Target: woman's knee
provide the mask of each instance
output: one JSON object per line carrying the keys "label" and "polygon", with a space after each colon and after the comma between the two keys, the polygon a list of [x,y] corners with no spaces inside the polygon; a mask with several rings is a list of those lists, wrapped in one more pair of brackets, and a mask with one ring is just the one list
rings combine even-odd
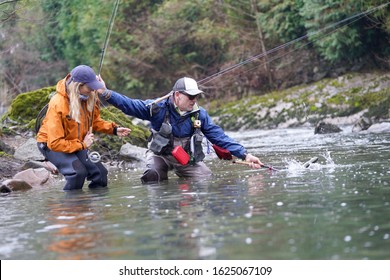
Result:
{"label": "woman's knee", "polygon": [[80,178],[81,180],[81,177],[84,181],[88,174],[88,172],[86,168],[80,160],[76,160],[72,162],[72,166],[75,173],[76,173],[76,177]]}
{"label": "woman's knee", "polygon": [[85,167],[79,160],[76,160],[71,163],[71,165],[66,168],[62,168],[62,173],[65,177],[66,181],[67,181],[65,185],[64,190],[71,190],[82,189],[84,183],[87,176],[87,171]]}

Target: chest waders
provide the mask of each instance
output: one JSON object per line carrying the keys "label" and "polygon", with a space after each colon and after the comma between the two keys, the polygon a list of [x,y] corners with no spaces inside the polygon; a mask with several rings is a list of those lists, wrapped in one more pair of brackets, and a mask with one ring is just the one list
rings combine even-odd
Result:
{"label": "chest waders", "polygon": [[173,167],[168,164],[172,164],[172,160],[179,164],[177,168],[181,168],[180,175],[175,171],[178,176],[203,176],[210,175],[211,171],[201,162],[205,157],[202,146],[203,135],[201,131],[201,123],[198,119],[199,113],[191,117],[192,124],[192,135],[186,139],[186,143],[183,148],[181,145],[174,146],[178,139],[175,139],[172,134],[172,127],[169,121],[169,110],[167,109],[164,120],[159,131],[152,130],[151,138],[149,144],[149,150],[153,152],[153,155],[147,155],[147,168],[141,178],[142,183],[160,182],[168,179],[168,172]]}

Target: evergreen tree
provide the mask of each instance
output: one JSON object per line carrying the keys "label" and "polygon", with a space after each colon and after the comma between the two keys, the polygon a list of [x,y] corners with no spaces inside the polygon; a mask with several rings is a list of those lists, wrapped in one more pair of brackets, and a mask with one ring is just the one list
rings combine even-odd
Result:
{"label": "evergreen tree", "polygon": [[[367,10],[374,5],[380,5],[382,1],[372,1],[368,4],[362,1],[346,0],[329,0],[319,1],[303,0],[304,4],[299,12],[305,20],[305,26],[310,34],[309,38],[317,48],[324,58],[332,62],[349,61],[351,62],[371,51],[372,43],[378,40],[378,36],[383,38],[384,32],[377,26],[368,22],[376,17],[375,14],[366,15],[364,14],[358,17],[352,17]],[[383,39],[388,42],[388,35]],[[346,20],[351,17],[351,20]]]}

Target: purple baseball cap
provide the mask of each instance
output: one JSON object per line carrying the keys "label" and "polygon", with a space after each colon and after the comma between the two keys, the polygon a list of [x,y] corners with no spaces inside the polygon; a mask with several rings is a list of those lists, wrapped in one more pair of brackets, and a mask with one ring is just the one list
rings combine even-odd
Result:
{"label": "purple baseball cap", "polygon": [[86,65],[80,65],[76,67],[71,71],[71,80],[85,84],[90,88],[93,90],[104,88],[104,84],[97,80],[96,75],[93,69],[90,67]]}

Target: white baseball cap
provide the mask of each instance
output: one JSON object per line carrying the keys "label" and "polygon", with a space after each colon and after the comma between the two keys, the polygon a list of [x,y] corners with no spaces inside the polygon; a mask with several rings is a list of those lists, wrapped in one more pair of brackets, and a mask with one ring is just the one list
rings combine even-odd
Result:
{"label": "white baseball cap", "polygon": [[176,81],[176,82],[172,90],[173,91],[175,92],[176,91],[182,92],[192,96],[195,96],[201,93],[204,93],[198,87],[197,83],[194,79],[186,77],[183,77]]}

